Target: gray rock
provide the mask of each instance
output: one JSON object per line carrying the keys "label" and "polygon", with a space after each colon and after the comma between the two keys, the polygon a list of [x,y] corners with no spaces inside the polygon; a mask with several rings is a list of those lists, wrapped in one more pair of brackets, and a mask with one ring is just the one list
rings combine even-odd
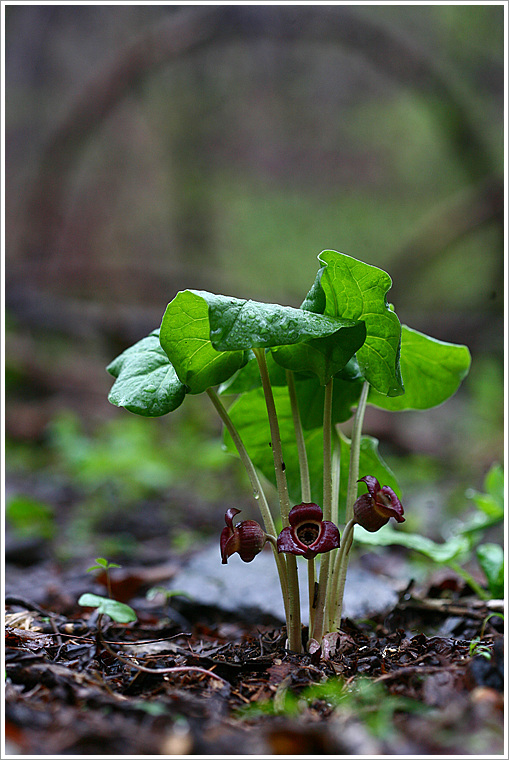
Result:
{"label": "gray rock", "polygon": [[[205,547],[188,561],[169,584],[171,589],[185,592],[198,604],[238,614],[240,618],[252,620],[263,614],[284,622],[284,609],[278,576],[272,550],[268,547],[249,563],[244,563],[237,554],[232,555],[226,565],[221,564],[218,542]],[[389,611],[397,603],[398,593],[385,578],[351,564],[348,570],[342,615],[355,619],[363,618]],[[299,582],[301,596],[302,622],[308,624],[306,560],[298,560]]]}

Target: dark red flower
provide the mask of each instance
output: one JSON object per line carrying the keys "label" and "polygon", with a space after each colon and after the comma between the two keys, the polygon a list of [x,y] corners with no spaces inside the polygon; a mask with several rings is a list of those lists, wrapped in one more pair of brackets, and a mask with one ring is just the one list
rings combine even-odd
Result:
{"label": "dark red flower", "polygon": [[257,554],[261,551],[267,540],[267,536],[261,527],[256,521],[250,520],[241,521],[233,528],[233,518],[241,511],[235,508],[229,508],[225,514],[225,520],[226,526],[222,531],[220,539],[220,546],[222,563],[226,565],[228,557],[237,552],[243,561],[248,562],[252,561]]}
{"label": "dark red flower", "polygon": [[357,482],[365,482],[369,492],[359,497],[354,504],[354,515],[357,523],[370,532],[375,532],[385,525],[392,516],[398,523],[405,522],[403,506],[393,490],[388,486],[381,486],[376,478],[372,476],[365,476]]}
{"label": "dark red flower", "polygon": [[316,503],[302,503],[293,507],[289,514],[290,527],[284,527],[277,539],[277,548],[279,553],[284,552],[303,556],[308,559],[312,559],[319,553],[327,552],[340,546],[340,536],[339,531],[335,524],[330,521],[324,520],[322,510]]}

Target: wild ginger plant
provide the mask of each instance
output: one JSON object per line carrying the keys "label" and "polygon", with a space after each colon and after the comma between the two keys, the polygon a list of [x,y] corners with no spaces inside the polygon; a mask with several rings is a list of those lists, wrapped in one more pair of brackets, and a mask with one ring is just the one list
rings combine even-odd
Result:
{"label": "wild ginger plant", "polygon": [[[383,270],[332,250],[319,254],[320,271],[299,309],[192,290],[180,291],[168,305],[159,328],[126,350],[107,367],[116,380],[108,397],[111,403],[148,418],[164,415],[179,407],[187,395],[206,393],[224,424],[226,449],[237,453],[245,467],[264,525],[250,519],[233,524],[238,509],[228,508],[220,540],[220,557],[224,564],[234,552],[250,563],[269,541],[272,547],[284,601],[289,650],[302,652],[301,611],[297,556],[306,560],[309,592],[309,638],[321,642],[326,633],[339,630],[348,561],[356,524],[373,533],[390,520],[405,521],[398,482],[378,453],[378,440],[361,433],[367,403],[392,412],[438,406],[455,393],[471,366],[468,347],[439,341],[402,324],[385,298],[393,281]],[[279,512],[270,505],[260,478],[260,473],[277,488]],[[351,438],[338,427],[353,416]],[[237,396],[227,409],[222,399],[230,394]],[[276,522],[283,524],[278,536]]]}

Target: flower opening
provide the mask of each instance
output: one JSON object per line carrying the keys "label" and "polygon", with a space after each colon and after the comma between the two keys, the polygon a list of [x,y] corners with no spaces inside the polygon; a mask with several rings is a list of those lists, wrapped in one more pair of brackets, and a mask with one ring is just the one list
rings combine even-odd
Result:
{"label": "flower opening", "polygon": [[368,489],[368,493],[360,496],[354,504],[354,516],[357,523],[370,532],[375,532],[385,525],[392,516],[398,523],[405,522],[403,506],[392,488],[388,486],[381,486],[376,478],[372,476],[366,476],[357,481],[365,483]]}

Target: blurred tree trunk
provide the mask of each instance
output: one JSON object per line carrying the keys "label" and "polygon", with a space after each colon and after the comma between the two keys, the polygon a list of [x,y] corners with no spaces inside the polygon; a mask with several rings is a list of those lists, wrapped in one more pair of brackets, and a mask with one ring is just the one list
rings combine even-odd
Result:
{"label": "blurred tree trunk", "polygon": [[176,250],[172,253],[180,264],[183,276],[187,279],[188,272],[194,288],[210,288],[210,281],[214,276],[211,195],[211,185],[213,170],[210,153],[210,135],[209,124],[210,104],[213,100],[211,89],[212,85],[202,56],[189,60],[184,90],[176,99],[176,108],[168,137],[170,145],[173,195],[173,223],[175,232]]}

